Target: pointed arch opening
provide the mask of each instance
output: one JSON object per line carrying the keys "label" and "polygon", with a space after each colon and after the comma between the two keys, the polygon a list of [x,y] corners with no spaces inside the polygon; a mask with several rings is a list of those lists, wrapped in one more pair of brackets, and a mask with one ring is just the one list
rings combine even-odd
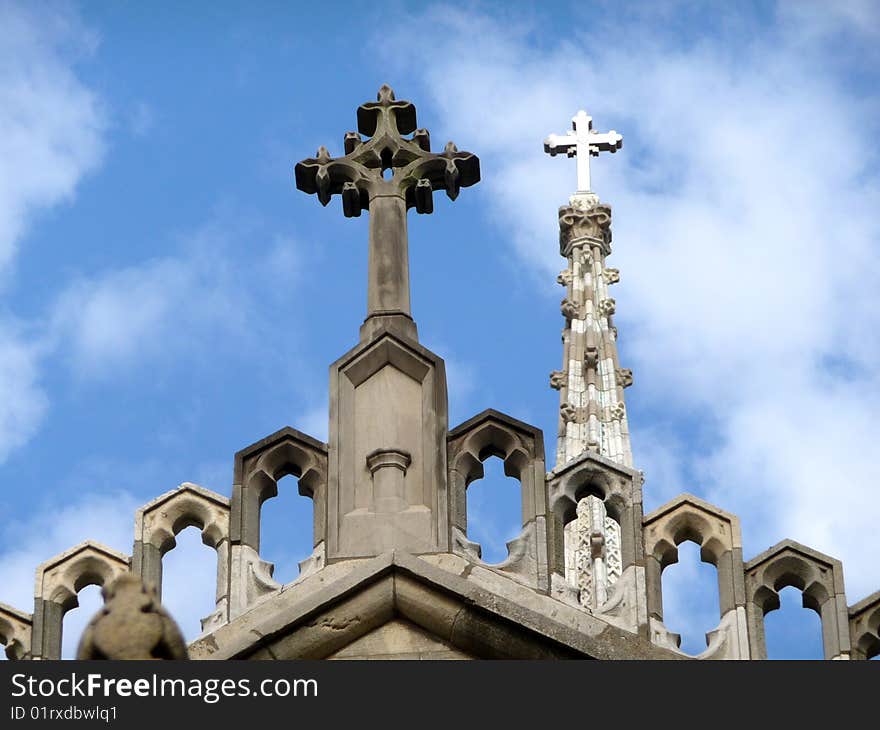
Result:
{"label": "pointed arch opening", "polygon": [[216,604],[217,570],[218,558],[216,550],[206,542],[200,526],[191,525],[180,530],[175,536],[175,545],[164,554],[162,560],[162,603],[175,619],[187,642],[192,641],[202,633],[202,620],[215,610]]}
{"label": "pointed arch opening", "polygon": [[314,519],[314,507],[312,497],[300,489],[299,475],[289,472],[277,479],[275,492],[262,503],[260,517],[260,554],[263,559],[274,564],[273,578],[280,584],[287,584],[300,576],[300,563],[311,555],[314,547],[313,523]]}
{"label": "pointed arch opening", "polygon": [[521,487],[519,479],[509,474],[501,457],[493,451],[480,454],[482,465],[481,474],[467,485],[466,494],[467,524],[468,538],[480,544],[481,550],[481,559],[488,564],[499,564],[508,558],[507,543],[518,535],[522,528],[522,510]]}
{"label": "pointed arch opening", "polygon": [[824,656],[822,634],[822,624],[819,608],[811,597],[792,584],[778,591],[778,600],[775,607],[768,607],[764,616],[764,625],[767,659],[822,659]]}
{"label": "pointed arch opening", "polygon": [[697,656],[708,648],[707,633],[716,628],[721,617],[718,571],[712,559],[707,560],[698,543],[692,539],[685,539],[678,545],[675,554],[663,568],[662,574],[663,616],[664,626],[679,637],[679,648],[686,654]]}
{"label": "pointed arch opening", "polygon": [[77,586],[77,593],[70,606],[66,609],[62,620],[61,637],[61,659],[74,659],[80,640],[88,622],[93,618],[103,605],[100,585],[96,580],[86,579],[81,586]]}

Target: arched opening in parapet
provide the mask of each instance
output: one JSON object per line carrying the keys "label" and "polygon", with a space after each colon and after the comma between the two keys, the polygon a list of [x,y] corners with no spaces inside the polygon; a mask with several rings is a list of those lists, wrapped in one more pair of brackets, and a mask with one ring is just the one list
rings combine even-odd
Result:
{"label": "arched opening in parapet", "polygon": [[780,608],[766,612],[764,619],[765,639],[768,659],[824,659],[821,618],[815,609],[805,606],[803,593],[793,585],[778,591]]}
{"label": "arched opening in parapet", "polygon": [[311,555],[314,547],[314,507],[312,498],[299,494],[299,478],[290,474],[278,480],[277,485],[278,495],[267,500],[262,505],[260,517],[260,556],[263,560],[274,563],[275,567],[273,577],[278,583],[285,584],[295,580],[300,574],[299,563]]}
{"label": "arched opening in parapet", "polygon": [[61,659],[74,659],[76,654],[79,643],[86,626],[103,605],[100,585],[90,584],[81,588],[76,595],[77,606],[65,612],[63,617],[61,634],[62,640]]}
{"label": "arched opening in parapet", "polygon": [[676,549],[677,560],[672,559],[662,571],[662,592],[663,624],[670,631],[679,635],[681,640],[679,648],[688,655],[699,655],[709,646],[705,634],[718,626],[720,616],[718,572],[713,563],[702,559],[700,546],[690,539],[680,543]]}
{"label": "arched opening in parapet", "polygon": [[504,463],[501,458],[492,455],[483,460],[483,476],[475,480],[468,485],[466,493],[467,507],[467,538],[481,545],[481,559],[488,564],[497,564],[503,562],[508,556],[507,542],[516,537],[522,530],[522,488],[518,479],[506,475],[504,471]]}
{"label": "arched opening in parapet", "polygon": [[177,623],[187,642],[191,642],[202,633],[201,620],[214,612],[217,581],[217,552],[204,543],[201,529],[197,526],[191,526],[180,531],[175,538],[175,546],[162,557],[162,603]]}

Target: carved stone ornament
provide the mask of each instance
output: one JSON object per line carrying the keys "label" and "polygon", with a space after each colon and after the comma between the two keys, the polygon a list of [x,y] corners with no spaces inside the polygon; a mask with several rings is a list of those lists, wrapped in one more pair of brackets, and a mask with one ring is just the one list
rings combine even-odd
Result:
{"label": "carved stone ornament", "polygon": [[550,386],[552,389],[559,390],[566,385],[567,377],[567,372],[557,370],[550,373]]}
{"label": "carved stone ornament", "polygon": [[175,622],[159,603],[154,591],[143,584],[139,576],[126,572],[101,590],[106,604],[92,619],[86,627],[77,652],[77,660],[141,660],[158,659],[179,660],[188,658],[187,648],[181,633]]}
{"label": "carved stone ornament", "polygon": [[556,278],[557,283],[563,286],[567,286],[571,283],[573,276],[573,272],[569,269],[565,269],[558,274]]}
{"label": "carved stone ornament", "polygon": [[605,268],[602,273],[602,275],[606,283],[610,285],[620,282],[620,274],[618,269],[614,268]]}
{"label": "carved stone ornament", "polygon": [[560,310],[563,315],[568,319],[575,319],[580,318],[581,308],[576,303],[569,299],[566,298],[561,301]]}
{"label": "carved stone ornament", "polygon": [[616,310],[616,303],[613,298],[609,298],[601,301],[598,306],[599,313],[605,316],[609,316],[614,314]]}
{"label": "carved stone ornament", "polygon": [[576,422],[578,418],[578,413],[579,409],[569,403],[565,403],[560,406],[560,414],[564,422]]}
{"label": "carved stone ornament", "polygon": [[588,369],[595,369],[598,363],[599,351],[595,345],[589,345],[585,347],[584,356],[584,360],[585,364]]}
{"label": "carved stone ornament", "polygon": [[611,233],[610,229],[611,219],[611,210],[609,206],[601,204],[586,212],[570,206],[564,206],[559,209],[560,247],[560,254],[564,256],[568,255],[573,244],[584,239],[588,239],[601,245],[606,249],[606,253],[610,252]]}
{"label": "carved stone ornament", "polygon": [[[362,104],[357,110],[358,132],[347,132],[344,138],[345,157],[333,158],[325,147],[319,147],[315,157],[303,160],[295,166],[296,187],[309,194],[317,194],[319,201],[326,206],[334,194],[341,194],[344,216],[356,217],[369,208],[370,199],[378,195],[404,195],[408,208],[415,207],[418,213],[431,213],[433,209],[432,191],[444,190],[450,199],[455,200],[461,188],[473,185],[480,180],[479,159],[471,153],[460,151],[450,140],[439,154],[430,151],[430,135],[426,129],[416,129],[416,107],[408,101],[397,100],[390,86],[383,84],[377,95],[377,101]],[[382,177],[386,169],[391,171],[390,180]]]}
{"label": "carved stone ornament", "polygon": [[627,388],[633,384],[633,373],[632,369],[626,368],[616,368],[615,373],[617,383],[623,388]]}

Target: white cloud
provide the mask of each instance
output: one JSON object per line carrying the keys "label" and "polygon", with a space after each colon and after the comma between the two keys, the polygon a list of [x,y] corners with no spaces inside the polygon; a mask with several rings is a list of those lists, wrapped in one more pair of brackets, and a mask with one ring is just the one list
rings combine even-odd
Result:
{"label": "white cloud", "polygon": [[95,38],[79,24],[74,16],[55,7],[51,11],[17,3],[3,3],[0,7],[0,267],[7,266],[28,226],[38,212],[71,198],[79,181],[99,164],[103,151],[104,116],[99,100],[74,74],[71,65],[78,55],[90,51]]}
{"label": "white cloud", "polygon": [[328,442],[329,416],[329,403],[325,400],[304,412],[292,422],[293,427],[312,437],[325,442]]}
{"label": "white cloud", "polygon": [[265,252],[244,260],[239,244],[244,232],[223,223],[222,216],[182,240],[179,254],[84,276],[65,287],[53,307],[50,329],[54,346],[61,348],[79,377],[104,378],[139,365],[171,364],[184,357],[194,362],[232,337],[239,348],[251,337],[256,341],[261,325],[253,311],[258,302],[287,290],[277,284],[289,286],[299,267],[294,240],[280,237]]}
{"label": "white cloud", "polygon": [[[99,99],[75,75],[72,68],[76,58],[92,49],[96,39],[78,23],[76,17],[56,6],[51,9],[15,3],[0,3],[0,291],[17,250],[37,214],[72,198],[81,179],[99,165],[103,151],[104,116]],[[43,345],[10,319],[0,320],[0,464],[15,449],[24,445],[36,432],[46,412],[49,400],[40,385],[39,371]]]}
{"label": "white cloud", "polygon": [[48,399],[40,386],[37,362],[40,352],[20,334],[17,328],[8,323],[0,322],[0,464],[15,449],[27,443],[37,430],[48,408]]}
{"label": "white cloud", "polygon": [[134,511],[140,506],[135,498],[127,492],[90,495],[79,501],[60,506],[53,506],[40,510],[24,521],[6,524],[3,533],[5,549],[0,554],[0,573],[4,578],[2,601],[29,611],[33,603],[34,571],[38,565],[53,556],[87,539],[91,539],[129,555],[132,547]]}
{"label": "white cloud", "polygon": [[[735,33],[683,39],[661,22],[638,19],[612,27],[597,20],[588,37],[556,29],[536,47],[532,27],[443,7],[412,22],[435,28],[430,37],[405,25],[390,45],[423,67],[438,139],[451,133],[460,146],[480,154],[483,172],[482,195],[490,214],[550,297],[559,265],[555,211],[575,186],[573,163],[543,156],[541,141],[550,132],[563,132],[574,111],[586,106],[600,129],[614,127],[626,136],[622,154],[595,162],[594,185],[615,208],[615,264],[623,273],[616,295],[622,346],[637,374],[630,404],[660,413],[686,443],[695,421],[715,435],[698,451],[650,437],[651,448],[641,451],[642,433],[633,433],[636,463],[647,470],[646,499],[685,489],[703,494],[741,517],[751,555],[787,535],[844,559],[851,601],[878,587],[880,572],[873,557],[880,548],[873,522],[874,487],[865,476],[877,433],[880,309],[880,227],[873,212],[880,208],[876,140],[876,91],[841,82],[822,34],[789,6],[776,22],[758,28],[743,20]],[[834,29],[861,44],[876,31],[875,16],[856,3]],[[654,485],[657,476],[697,474],[700,484]]]}

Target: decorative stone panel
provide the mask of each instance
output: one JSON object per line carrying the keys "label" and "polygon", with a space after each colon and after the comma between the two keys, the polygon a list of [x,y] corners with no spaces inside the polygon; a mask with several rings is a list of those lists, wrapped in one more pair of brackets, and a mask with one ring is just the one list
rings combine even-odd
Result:
{"label": "decorative stone panel", "polygon": [[607,516],[616,522],[620,529],[619,546],[614,546],[613,562],[619,561],[620,576],[609,590],[605,601],[595,606],[592,612],[615,626],[647,636],[648,624],[645,590],[645,559],[641,533],[643,512],[641,473],[592,452],[586,452],[548,474],[549,505],[552,518],[552,564],[556,577],[552,583],[560,588],[556,592],[562,600],[580,603],[580,597],[564,588],[565,538],[565,526],[578,518],[578,506],[585,497],[593,496],[602,501]]}
{"label": "decorative stone panel", "polygon": [[850,654],[850,636],[848,610],[846,604],[842,564],[837,560],[791,540],[784,540],[745,564],[747,607],[751,654],[753,658],[763,659],[767,657],[763,616],[779,607],[779,591],[791,585],[803,592],[803,607],[814,609],[821,617],[825,659],[848,659]]}

